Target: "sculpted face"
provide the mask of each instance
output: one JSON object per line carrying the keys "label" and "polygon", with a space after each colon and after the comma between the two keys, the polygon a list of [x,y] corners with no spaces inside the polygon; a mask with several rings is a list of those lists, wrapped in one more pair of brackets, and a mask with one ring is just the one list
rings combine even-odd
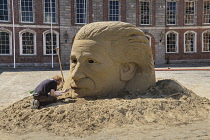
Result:
{"label": "sculpted face", "polygon": [[123,89],[126,83],[125,81],[121,80],[120,75],[120,69],[121,67],[119,63],[113,62],[112,58],[111,58],[109,53],[110,51],[110,42],[106,41],[96,40],[75,40],[72,49],[70,59],[70,71],[68,79],[69,86],[78,94],[78,97],[80,97],[98,95],[103,95],[107,93],[116,92],[117,92]]}
{"label": "sculpted face", "polygon": [[122,90],[125,90],[131,92],[136,92],[139,94],[145,94],[146,90],[150,87],[155,85],[155,79],[154,64],[152,56],[152,52],[144,33],[133,25],[128,23],[120,22],[94,22],[84,26],[79,30],[75,36],[71,52],[70,61],[70,69],[69,74],[63,86],[63,89],[74,89],[69,92],[65,95],[72,97],[77,93],[77,97],[94,96],[105,96],[119,92]]}

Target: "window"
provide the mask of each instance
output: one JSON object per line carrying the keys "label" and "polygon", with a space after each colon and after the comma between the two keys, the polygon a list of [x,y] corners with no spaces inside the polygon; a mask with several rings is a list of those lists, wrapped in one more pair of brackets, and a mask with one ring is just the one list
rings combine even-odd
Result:
{"label": "window", "polygon": [[28,29],[25,30],[21,32],[20,33],[20,54],[23,55],[35,55],[36,53],[36,34],[35,32]]}
{"label": "window", "polygon": [[34,22],[34,20],[33,13],[34,15],[33,10],[33,0],[21,0],[21,22]]}
{"label": "window", "polygon": [[109,21],[119,21],[120,19],[120,1],[118,0],[109,0]]}
{"label": "window", "polygon": [[185,24],[190,25],[196,24],[196,19],[195,6],[195,2],[193,1],[188,1],[186,2],[185,3]]}
{"label": "window", "polygon": [[151,2],[147,0],[148,1],[140,1],[140,24],[143,25],[150,25],[151,23]]}
{"label": "window", "polygon": [[184,43],[185,48],[185,50],[184,48],[185,53],[191,53],[196,52],[196,33],[192,31],[189,31],[184,34],[185,40],[185,45]]}
{"label": "window", "polygon": [[[59,48],[59,36],[58,32],[54,31],[53,32],[51,36],[51,32],[50,31],[46,31],[44,34],[44,46],[43,44],[44,48],[44,54],[47,55],[52,55],[52,45],[53,47],[53,54],[56,54],[56,48]],[[52,40],[51,38],[52,37]]]}
{"label": "window", "polygon": [[206,24],[210,24],[210,1],[209,0],[205,0],[204,2],[203,9],[204,10],[203,13],[204,13],[203,16],[203,21],[204,19],[203,23]]}
{"label": "window", "polygon": [[87,0],[76,0],[76,23],[79,24],[86,24],[87,22]]}
{"label": "window", "polygon": [[203,45],[203,50],[201,51],[206,52],[210,52],[210,30],[208,30],[204,32],[202,37]]}
{"label": "window", "polygon": [[11,39],[11,33],[5,30],[0,29],[0,55],[10,55],[12,54],[11,50],[12,48],[11,44],[12,46]]}
{"label": "window", "polygon": [[8,21],[9,20],[8,11],[8,0],[0,0],[0,21]]}
{"label": "window", "polygon": [[[56,19],[56,0],[44,0],[44,22],[47,23],[51,23],[51,19],[52,19],[52,23],[56,23],[57,22]],[[52,14],[52,18],[51,16]]]}
{"label": "window", "polygon": [[177,53],[178,51],[178,33],[177,33],[173,31],[166,33],[166,53]]}
{"label": "window", "polygon": [[177,19],[177,2],[167,2],[167,7],[166,11],[167,9],[166,14],[166,24],[169,25],[176,25]]}

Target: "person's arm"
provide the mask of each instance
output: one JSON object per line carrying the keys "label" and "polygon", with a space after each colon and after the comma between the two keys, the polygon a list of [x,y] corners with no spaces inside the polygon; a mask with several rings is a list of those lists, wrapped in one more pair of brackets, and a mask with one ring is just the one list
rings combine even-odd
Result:
{"label": "person's arm", "polygon": [[61,96],[62,94],[63,93],[69,90],[65,89],[64,91],[55,91],[55,89],[51,89],[50,94],[50,96]]}

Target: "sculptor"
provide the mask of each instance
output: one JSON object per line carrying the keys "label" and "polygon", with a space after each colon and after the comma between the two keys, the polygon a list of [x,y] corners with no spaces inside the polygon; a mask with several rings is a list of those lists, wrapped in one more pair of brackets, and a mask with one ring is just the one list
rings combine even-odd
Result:
{"label": "sculptor", "polygon": [[69,88],[73,89],[76,94],[78,94],[78,97],[95,96],[104,96],[116,93],[125,90],[132,92],[137,92],[142,95],[149,87],[155,85],[155,80],[154,65],[152,56],[152,52],[144,33],[133,25],[128,23],[120,22],[94,22],[86,25],[82,27],[76,35],[74,40],[70,57],[70,69],[69,74],[64,85],[63,89]]}

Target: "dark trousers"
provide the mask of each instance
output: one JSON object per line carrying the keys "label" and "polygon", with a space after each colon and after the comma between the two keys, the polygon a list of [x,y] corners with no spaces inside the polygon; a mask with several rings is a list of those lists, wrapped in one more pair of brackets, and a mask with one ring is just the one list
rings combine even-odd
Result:
{"label": "dark trousers", "polygon": [[53,96],[34,96],[34,99],[39,101],[41,105],[46,105],[51,103],[55,103],[57,100],[57,98]]}

